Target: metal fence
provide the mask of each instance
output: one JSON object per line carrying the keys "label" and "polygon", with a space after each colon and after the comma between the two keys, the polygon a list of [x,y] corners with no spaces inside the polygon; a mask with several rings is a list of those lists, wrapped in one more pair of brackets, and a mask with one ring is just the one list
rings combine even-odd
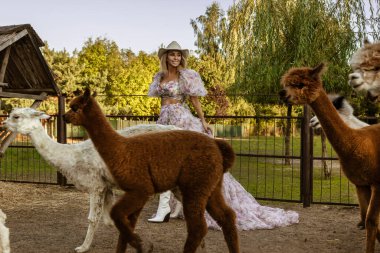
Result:
{"label": "metal fence", "polygon": [[[354,186],[349,182],[343,174],[337,157],[331,146],[327,142],[328,152],[324,154],[321,150],[321,137],[314,134],[309,127],[310,109],[304,106],[304,113],[302,117],[247,116],[243,117],[207,117],[214,131],[214,137],[225,139],[232,145],[237,156],[236,162],[230,172],[256,199],[267,200],[273,200],[302,203],[306,206],[315,203],[353,205],[357,204]],[[0,161],[0,180],[7,181],[52,184],[62,183],[59,173],[44,161],[35,149],[28,137],[19,135],[7,150],[4,156]],[[110,122],[115,129],[119,129],[140,124],[155,124],[157,118],[153,116],[108,116]],[[70,125],[66,127],[67,144],[73,144],[88,138],[85,130],[80,127]],[[43,123],[48,134],[56,140],[57,132],[56,116]]]}

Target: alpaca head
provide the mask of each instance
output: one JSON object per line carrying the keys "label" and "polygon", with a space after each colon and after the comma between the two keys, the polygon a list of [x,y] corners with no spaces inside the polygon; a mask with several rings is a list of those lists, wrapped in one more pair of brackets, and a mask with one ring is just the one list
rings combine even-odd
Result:
{"label": "alpaca head", "polygon": [[316,100],[320,93],[323,89],[322,85],[321,76],[325,69],[323,62],[314,68],[303,67],[299,68],[293,68],[283,75],[281,80],[281,84],[284,88],[279,93],[282,100],[287,103],[298,104],[309,104]]}
{"label": "alpaca head", "polygon": [[41,126],[40,118],[41,119],[48,119],[51,117],[43,112],[30,108],[16,108],[14,109],[13,109],[8,118],[3,123],[6,128],[13,132],[17,132],[23,134],[29,134],[35,129]]}
{"label": "alpaca head", "polygon": [[349,83],[355,90],[360,91],[367,91],[367,95],[369,99],[373,101],[377,100],[380,95],[380,42],[375,43],[371,43],[365,39],[364,46],[356,51],[353,55],[350,61],[350,65],[354,73],[349,74]]}
{"label": "alpaca head", "polygon": [[97,96],[96,95],[95,92],[91,97],[91,93],[89,88],[86,88],[84,94],[76,96],[69,104],[70,110],[64,114],[64,119],[66,123],[70,123],[76,125],[82,125],[86,122],[86,118],[83,112],[90,106],[94,101],[93,97]]}

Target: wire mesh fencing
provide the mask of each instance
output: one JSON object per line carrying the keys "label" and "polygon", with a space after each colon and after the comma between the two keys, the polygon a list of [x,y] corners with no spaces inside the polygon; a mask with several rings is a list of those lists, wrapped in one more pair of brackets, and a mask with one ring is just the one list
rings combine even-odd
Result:
{"label": "wire mesh fencing", "polygon": [[[220,138],[230,142],[236,154],[236,160],[234,166],[229,171],[239,183],[257,199],[296,202],[304,202],[309,198],[314,203],[353,205],[357,204],[355,188],[347,179],[343,173],[336,155],[330,144],[319,135],[314,134],[309,127],[306,112],[301,116],[229,116],[207,117],[214,134],[214,138]],[[37,152],[28,136],[18,135],[0,160],[0,180],[18,182],[52,184],[58,184],[59,172],[45,161],[41,155]],[[114,116],[108,115],[108,119],[114,129],[120,129],[141,124],[154,124],[158,116]],[[75,144],[88,139],[88,135],[82,127],[66,125],[66,145]],[[48,120],[43,122],[46,132],[53,140],[57,140],[57,117],[53,116]],[[305,135],[306,131],[310,135]]]}

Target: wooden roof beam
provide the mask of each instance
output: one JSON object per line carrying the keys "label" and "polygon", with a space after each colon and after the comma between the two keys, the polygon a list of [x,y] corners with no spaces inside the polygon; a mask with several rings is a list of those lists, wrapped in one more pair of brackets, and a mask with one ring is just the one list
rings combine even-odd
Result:
{"label": "wooden roof beam", "polygon": [[[55,90],[52,88],[37,88],[19,89],[15,89],[9,88],[11,89],[5,88],[8,86],[4,86],[3,91],[6,92],[10,92],[19,93],[21,92],[27,94],[34,93],[32,94],[44,92],[51,93],[55,93]],[[0,83],[0,86],[2,86],[2,83]]]}
{"label": "wooden roof beam", "polygon": [[0,98],[18,98],[29,99],[42,100],[46,99],[46,93],[44,94],[39,95],[27,94],[18,93],[10,92],[0,92]]}
{"label": "wooden roof beam", "polygon": [[10,59],[14,65],[15,66],[14,68],[15,72],[17,69],[18,75],[19,77],[23,79],[26,85],[31,88],[33,87],[30,83],[28,79],[29,78],[26,78],[25,74],[20,68],[19,63],[22,64],[22,61],[18,59],[17,61],[15,58],[16,54],[13,54],[11,58]]}
{"label": "wooden roof beam", "polygon": [[[55,79],[54,81],[53,75],[39,48],[35,43],[33,39],[31,39],[31,41],[36,50],[35,52],[36,52],[40,61],[40,62],[45,70],[48,77],[53,84],[55,84]],[[57,85],[53,85],[53,86],[55,90],[57,95],[60,96],[61,94],[61,92]],[[29,37],[31,37],[30,33],[29,35],[28,33]]]}
{"label": "wooden roof beam", "polygon": [[15,35],[15,36],[10,39],[4,43],[0,45],[0,51],[1,51],[5,48],[6,48],[23,37],[28,34],[28,33],[27,29],[25,29],[23,30]]}
{"label": "wooden roof beam", "polygon": [[10,52],[11,46],[10,46],[6,49],[5,54],[3,60],[0,67],[0,82],[3,82],[4,80],[5,74],[9,59]]}

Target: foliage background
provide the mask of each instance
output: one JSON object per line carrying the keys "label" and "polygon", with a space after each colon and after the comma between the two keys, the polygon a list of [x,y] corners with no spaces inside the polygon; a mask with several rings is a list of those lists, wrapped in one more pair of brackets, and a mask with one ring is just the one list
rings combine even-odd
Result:
{"label": "foliage background", "polygon": [[[378,115],[378,107],[371,105],[361,96],[355,95],[347,84],[347,77],[350,71],[349,60],[352,54],[361,44],[365,36],[373,41],[378,40],[380,35],[379,0],[235,0],[227,11],[222,10],[216,1],[207,7],[204,14],[189,21],[194,31],[194,42],[198,49],[188,59],[189,67],[199,72],[209,93],[207,97],[201,100],[206,115],[252,115],[264,113],[271,115],[285,115],[286,111],[278,103],[279,80],[287,69],[294,66],[313,66],[321,62],[326,62],[329,68],[324,77],[326,91],[344,94],[351,99],[358,115]],[[133,52],[129,49],[122,49],[114,42],[105,37],[87,38],[81,49],[73,52],[59,51],[49,48],[48,41],[42,51],[53,72],[56,82],[68,99],[73,96],[74,91],[88,86],[99,94],[99,99],[106,114],[123,115],[151,115],[159,113],[159,102],[157,98],[148,98],[146,95],[153,76],[160,68],[156,53]],[[2,102],[3,111],[10,111],[12,107],[27,106],[30,101],[10,99]],[[57,98],[50,98],[41,109],[51,113],[57,113]],[[158,40],[157,49],[162,45]]]}

